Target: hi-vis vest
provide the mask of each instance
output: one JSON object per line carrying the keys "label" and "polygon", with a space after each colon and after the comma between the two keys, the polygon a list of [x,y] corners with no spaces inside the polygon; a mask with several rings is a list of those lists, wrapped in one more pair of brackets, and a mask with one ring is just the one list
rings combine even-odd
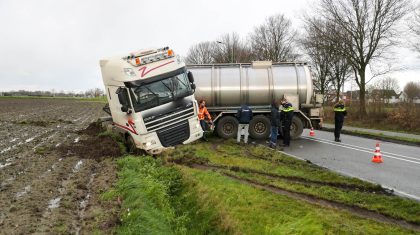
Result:
{"label": "hi-vis vest", "polygon": [[204,119],[206,115],[211,122],[211,117],[206,107],[199,107],[198,118],[200,120],[204,120]]}
{"label": "hi-vis vest", "polygon": [[334,112],[345,112],[346,110],[347,109],[343,106],[341,107],[336,107],[334,108]]}
{"label": "hi-vis vest", "polygon": [[294,110],[293,106],[289,103],[285,106],[289,106],[281,110],[284,112],[289,112]]}

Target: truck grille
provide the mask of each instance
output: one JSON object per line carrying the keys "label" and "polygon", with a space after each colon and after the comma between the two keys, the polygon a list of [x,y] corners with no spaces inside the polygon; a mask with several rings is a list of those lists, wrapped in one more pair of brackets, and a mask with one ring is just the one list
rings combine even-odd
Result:
{"label": "truck grille", "polygon": [[168,126],[169,125],[179,123],[190,118],[194,116],[194,109],[195,108],[191,107],[180,111],[179,110],[171,113],[160,116],[149,121],[144,123],[148,132],[155,131],[159,130]]}
{"label": "truck grille", "polygon": [[156,132],[161,143],[164,147],[174,146],[178,144],[180,144],[189,138],[190,132],[189,125],[188,121],[184,121],[176,124],[160,130]]}

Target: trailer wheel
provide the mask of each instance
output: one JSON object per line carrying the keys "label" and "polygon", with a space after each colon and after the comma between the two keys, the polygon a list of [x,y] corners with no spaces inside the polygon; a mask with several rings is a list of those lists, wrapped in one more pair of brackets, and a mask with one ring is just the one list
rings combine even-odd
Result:
{"label": "trailer wheel", "polygon": [[249,132],[251,137],[255,139],[266,139],[269,137],[271,129],[270,131],[270,128],[271,126],[269,118],[266,118],[268,117],[261,115],[257,115],[259,116],[256,116],[251,120],[250,125]]}
{"label": "trailer wheel", "polygon": [[224,116],[218,121],[216,129],[218,136],[223,137],[221,138],[227,139],[236,137],[238,128],[238,122],[236,118],[231,116]]}
{"label": "trailer wheel", "polygon": [[293,116],[291,127],[290,134],[291,139],[296,139],[300,137],[303,131],[303,125],[302,121],[299,117],[295,116]]}

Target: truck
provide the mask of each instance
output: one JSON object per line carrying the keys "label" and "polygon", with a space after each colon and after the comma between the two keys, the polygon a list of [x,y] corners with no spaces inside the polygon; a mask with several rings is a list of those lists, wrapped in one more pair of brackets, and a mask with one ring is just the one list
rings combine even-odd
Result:
{"label": "truck", "polygon": [[187,69],[194,74],[195,82],[197,88],[195,93],[196,99],[204,99],[208,110],[212,117],[215,124],[215,130],[218,136],[225,138],[233,138],[237,135],[238,122],[235,115],[242,104],[247,104],[253,110],[254,116],[250,123],[249,132],[251,137],[255,139],[264,139],[269,137],[271,128],[269,116],[271,111],[270,106],[273,100],[277,100],[285,98],[293,105],[295,114],[292,121],[290,136],[294,139],[299,138],[303,132],[303,128],[312,128],[319,129],[322,125],[322,95],[314,95],[314,91],[312,78],[309,66],[305,63],[289,62],[291,63],[273,63],[270,61],[255,61],[250,63],[213,64],[195,65],[196,64],[187,65]]}
{"label": "truck", "polygon": [[198,118],[198,104],[194,97],[194,92],[196,88],[192,74],[187,71],[185,64],[177,54],[171,49],[165,48],[142,50],[99,60],[103,81],[109,106],[107,110],[110,115],[113,129],[119,132],[124,138],[130,151],[141,149],[152,155],[158,154],[167,148],[180,144],[187,144],[201,138],[203,134]]}

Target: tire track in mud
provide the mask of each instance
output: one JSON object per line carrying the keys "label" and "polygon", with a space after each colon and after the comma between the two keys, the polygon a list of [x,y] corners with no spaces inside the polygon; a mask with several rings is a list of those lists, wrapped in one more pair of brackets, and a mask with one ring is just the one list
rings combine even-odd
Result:
{"label": "tire track in mud", "polygon": [[[65,143],[70,145],[77,140],[84,140],[77,132],[102,115],[102,104],[82,102],[54,100],[44,101],[34,100],[12,101],[15,105],[4,106],[4,101],[0,101],[0,133],[7,134],[4,138],[0,138],[0,164],[6,163],[9,165],[0,168],[0,221],[1,233],[9,234],[46,233],[50,234],[63,233],[90,233],[97,228],[97,211],[104,210],[103,214],[108,214],[99,196],[116,178],[115,162],[109,160],[107,164],[80,156],[68,156],[64,153],[58,152],[56,148]],[[31,123],[35,121],[46,122],[47,126],[40,126]],[[113,209],[114,205],[105,205],[105,206]],[[117,215],[110,221],[116,221]]]}
{"label": "tire track in mud", "polygon": [[[269,184],[262,183],[235,175],[226,171],[220,173],[225,176],[232,179],[251,186],[257,188],[280,195],[286,196],[292,198],[303,201],[320,206],[334,209],[338,210],[342,210],[363,218],[368,219],[374,220],[378,222],[398,225],[404,228],[420,232],[420,225],[408,222],[404,220],[394,218],[380,213],[356,206],[352,206],[341,203],[338,202],[320,198],[310,195],[304,193],[296,192],[277,187]],[[217,168],[210,166],[199,164],[191,164],[187,166],[197,169],[204,170],[216,170]]]}

